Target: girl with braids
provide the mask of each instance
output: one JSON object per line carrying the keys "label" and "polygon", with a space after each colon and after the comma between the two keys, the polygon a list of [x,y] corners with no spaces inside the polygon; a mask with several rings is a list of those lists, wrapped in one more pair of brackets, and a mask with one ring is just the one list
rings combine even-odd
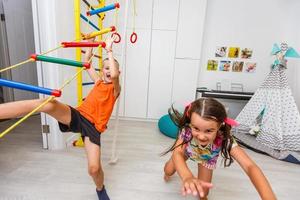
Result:
{"label": "girl with braids", "polygon": [[[235,159],[249,177],[262,199],[276,199],[271,187],[266,178],[260,169],[238,145],[231,134],[231,127],[238,124],[233,120],[228,118],[224,106],[216,100],[211,98],[201,98],[187,105],[182,115],[173,107],[169,109],[169,113],[172,119],[179,128],[179,133],[176,141],[171,148],[164,153],[164,155],[172,151],[172,156],[166,163],[164,167],[164,178],[167,182],[176,171],[182,180],[182,195],[192,194],[195,196],[199,196],[201,200],[207,199],[208,191],[212,186],[211,182],[212,180],[213,170],[216,166],[217,160],[220,153],[224,160],[224,167],[230,166]],[[194,176],[186,163],[187,158],[198,163],[198,176]]]}

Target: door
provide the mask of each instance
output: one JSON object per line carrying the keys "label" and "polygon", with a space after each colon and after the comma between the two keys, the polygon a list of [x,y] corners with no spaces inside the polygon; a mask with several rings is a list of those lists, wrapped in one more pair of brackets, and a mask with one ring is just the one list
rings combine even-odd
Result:
{"label": "door", "polygon": [[[16,64],[28,59],[30,55],[35,52],[34,39],[32,12],[31,0],[0,0],[3,4],[3,7],[5,19],[5,24],[7,40],[7,44],[9,57],[9,65]],[[38,85],[37,77],[37,73],[36,64],[32,62],[20,66],[16,68],[11,70],[11,80],[22,82],[33,85]],[[26,91],[23,91],[14,89],[13,91],[14,101],[28,99],[38,98],[38,94]]]}
{"label": "door", "polygon": [[[5,17],[3,7],[2,0],[0,0],[0,69],[2,69],[9,65],[9,57],[7,43],[7,38],[5,22]],[[1,87],[0,85],[0,103],[8,102],[9,101],[13,101],[13,89],[6,87]],[[9,79],[10,81],[11,77],[10,70],[0,73],[0,78],[5,79]]]}

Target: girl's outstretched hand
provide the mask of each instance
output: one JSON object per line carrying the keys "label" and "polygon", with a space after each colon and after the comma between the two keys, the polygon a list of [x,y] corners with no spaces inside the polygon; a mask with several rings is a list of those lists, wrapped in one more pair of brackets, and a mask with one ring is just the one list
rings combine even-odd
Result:
{"label": "girl's outstretched hand", "polygon": [[193,177],[191,177],[184,180],[183,179],[182,190],[182,195],[193,194],[191,195],[197,196],[199,193],[200,197],[204,197],[204,188],[209,189],[213,187],[212,183],[201,181],[200,179]]}

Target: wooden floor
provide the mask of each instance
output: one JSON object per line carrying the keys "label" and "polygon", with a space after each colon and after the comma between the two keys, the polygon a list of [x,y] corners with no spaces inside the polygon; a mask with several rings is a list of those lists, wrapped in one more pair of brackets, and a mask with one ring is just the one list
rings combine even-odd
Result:
{"label": "wooden floor", "polygon": [[[0,200],[96,200],[95,188],[91,179],[87,174],[86,157],[83,149],[70,147],[64,150],[56,151],[42,150],[39,120],[39,116],[34,116],[26,122],[0,140]],[[160,157],[159,154],[172,144],[173,140],[159,133],[156,123],[129,121],[121,121],[119,125],[118,154],[119,159],[117,165],[109,165],[112,137],[112,132],[108,131],[102,135],[102,158],[105,174],[105,182],[108,193],[112,200],[162,200],[197,199],[193,197],[183,198],[180,194],[180,182],[177,175],[173,177],[169,183],[165,183],[162,178],[163,174],[162,170],[165,162],[169,156]],[[262,169],[271,183],[273,188],[279,199],[287,200],[300,199],[300,166],[293,164],[276,160],[267,156],[247,151]],[[214,188],[210,193],[210,199],[217,200],[231,200],[236,199],[251,200],[260,199],[248,178],[235,162],[231,167],[225,169],[220,166],[215,170],[213,180]],[[4,130],[11,121],[0,122],[0,131]],[[196,164],[188,162],[195,173],[197,168]]]}

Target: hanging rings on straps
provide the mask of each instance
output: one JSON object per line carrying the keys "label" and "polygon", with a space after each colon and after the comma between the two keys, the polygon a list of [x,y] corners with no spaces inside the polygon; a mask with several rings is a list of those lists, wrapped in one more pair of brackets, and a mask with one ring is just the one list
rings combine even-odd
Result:
{"label": "hanging rings on straps", "polygon": [[133,44],[136,42],[138,37],[136,33],[134,32],[133,31],[130,37],[130,42]]}
{"label": "hanging rings on straps", "polygon": [[121,37],[119,33],[115,32],[116,33],[112,33],[111,36],[112,38],[115,34],[117,36],[117,40],[114,41],[114,43],[120,43],[121,41]]}

